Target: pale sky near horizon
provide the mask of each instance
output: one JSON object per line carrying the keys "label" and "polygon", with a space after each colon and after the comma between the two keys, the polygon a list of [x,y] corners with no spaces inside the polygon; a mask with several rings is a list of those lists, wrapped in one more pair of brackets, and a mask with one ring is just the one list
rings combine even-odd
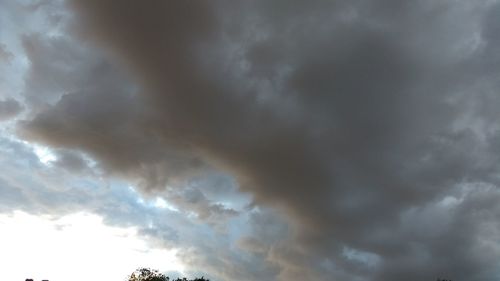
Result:
{"label": "pale sky near horizon", "polygon": [[0,215],[0,227],[2,231],[0,242],[1,253],[0,258],[0,264],[9,266],[2,269],[2,277],[6,280],[24,280],[29,277],[38,280],[43,279],[57,281],[72,280],[76,281],[99,280],[124,280],[136,268],[148,266],[164,271],[177,271],[182,272],[183,266],[175,259],[175,250],[151,249],[147,242],[137,236],[137,230],[132,227],[126,228],[110,227],[103,224],[102,220],[99,216],[82,213],[76,213],[55,219],[47,217],[34,215],[19,211],[9,215]]}
{"label": "pale sky near horizon", "polygon": [[500,67],[500,1],[496,0],[358,0],[306,1],[296,0],[214,1],[54,0],[0,0],[0,280],[12,281],[29,279],[54,281],[123,280],[138,267],[152,267],[171,276],[206,277],[213,281],[282,281],[289,280],[340,281],[435,280],[439,277],[456,281],[499,281],[500,273]]}

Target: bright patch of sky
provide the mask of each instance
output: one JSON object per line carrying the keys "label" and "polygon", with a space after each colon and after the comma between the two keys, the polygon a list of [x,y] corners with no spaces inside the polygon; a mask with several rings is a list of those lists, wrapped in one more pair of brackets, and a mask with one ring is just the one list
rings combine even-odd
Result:
{"label": "bright patch of sky", "polygon": [[57,156],[51,152],[51,150],[47,147],[42,146],[38,145],[33,145],[32,144],[34,153],[38,156],[39,160],[44,164],[48,164],[51,162],[56,160],[57,158]]}
{"label": "bright patch of sky", "polygon": [[100,216],[84,213],[77,213],[57,218],[27,214],[18,210],[11,214],[0,214],[0,264],[2,264],[2,280],[23,280],[28,277],[36,280],[47,279],[52,281],[123,280],[135,268],[143,266],[150,266],[163,271],[177,270],[182,272],[183,266],[176,260],[176,250],[155,249],[150,247],[147,242],[138,237],[137,230],[133,227],[123,228],[106,226]]}
{"label": "bright patch of sky", "polygon": [[167,202],[167,201],[160,197],[156,197],[153,204],[156,207],[162,209],[167,209],[171,211],[178,212],[179,210],[172,205]]}
{"label": "bright patch of sky", "polygon": [[380,261],[380,257],[377,255],[373,253],[362,251],[352,248],[348,247],[344,247],[343,252],[343,254],[347,259],[355,261],[359,263],[364,264],[370,267],[376,266]]}

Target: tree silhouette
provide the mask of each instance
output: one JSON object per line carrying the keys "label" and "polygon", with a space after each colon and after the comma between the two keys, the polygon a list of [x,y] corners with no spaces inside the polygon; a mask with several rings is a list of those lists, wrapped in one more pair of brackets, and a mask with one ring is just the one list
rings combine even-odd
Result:
{"label": "tree silhouette", "polygon": [[164,275],[157,270],[146,268],[140,268],[133,272],[129,277],[128,281],[169,281],[169,278]]}
{"label": "tree silhouette", "polygon": [[[136,270],[129,276],[129,277],[127,281],[170,281],[170,278],[161,273],[157,270],[148,268],[140,268]],[[199,278],[191,279],[190,280],[183,278],[172,279],[172,281],[208,281],[210,280],[203,277]]]}

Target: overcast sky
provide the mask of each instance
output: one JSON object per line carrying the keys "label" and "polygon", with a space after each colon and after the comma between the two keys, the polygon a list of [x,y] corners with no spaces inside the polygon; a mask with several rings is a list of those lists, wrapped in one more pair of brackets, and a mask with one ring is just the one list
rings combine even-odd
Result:
{"label": "overcast sky", "polygon": [[3,280],[46,279],[53,281],[122,280],[137,267],[154,267],[173,276],[205,276],[214,281],[282,281],[289,280],[384,281],[396,280],[421,281],[444,278],[456,281],[499,281],[500,273],[500,1],[492,0],[337,0],[325,1],[277,0],[231,1],[222,0],[172,1],[148,0],[0,0],[0,261]]}

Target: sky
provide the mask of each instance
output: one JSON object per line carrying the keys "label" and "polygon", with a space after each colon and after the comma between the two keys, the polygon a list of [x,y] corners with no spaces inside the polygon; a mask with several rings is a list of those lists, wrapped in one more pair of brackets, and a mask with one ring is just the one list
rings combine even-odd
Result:
{"label": "sky", "polygon": [[495,281],[500,279],[500,93],[500,1],[494,0],[365,0],[145,1],[123,0],[0,0],[0,259],[2,280],[47,279],[51,281],[123,280],[138,267],[152,267],[171,276],[206,277],[213,281],[302,280],[366,281],[451,279],[455,281]]}

